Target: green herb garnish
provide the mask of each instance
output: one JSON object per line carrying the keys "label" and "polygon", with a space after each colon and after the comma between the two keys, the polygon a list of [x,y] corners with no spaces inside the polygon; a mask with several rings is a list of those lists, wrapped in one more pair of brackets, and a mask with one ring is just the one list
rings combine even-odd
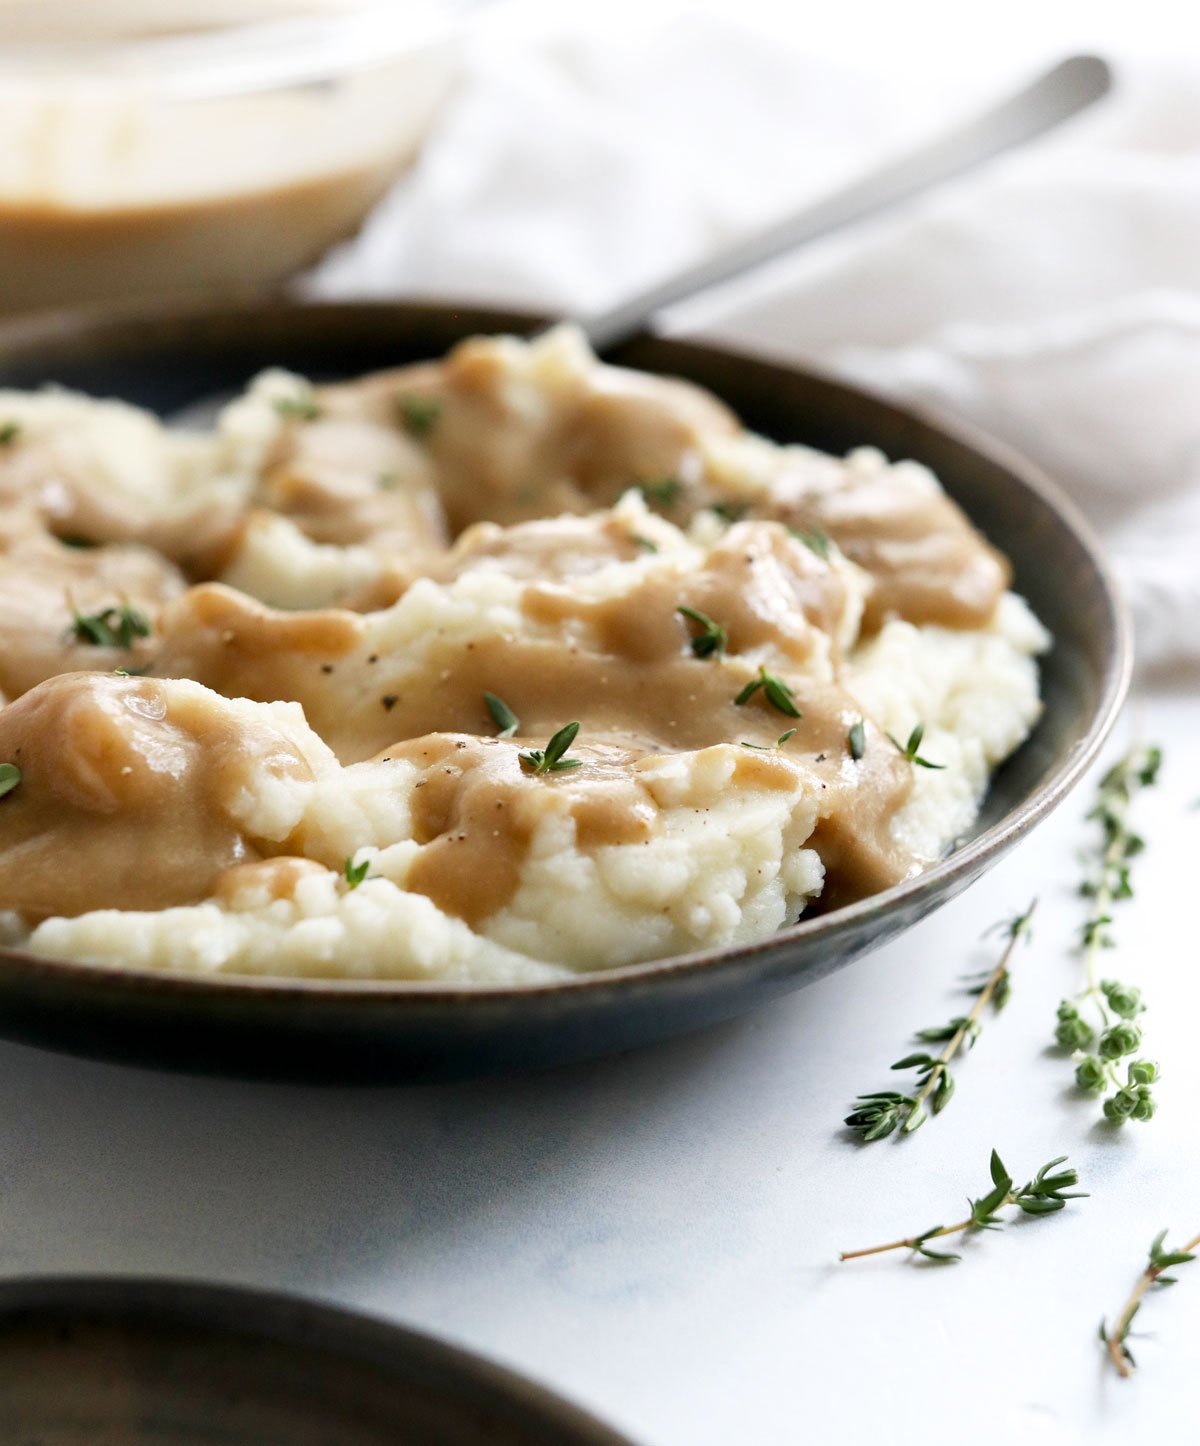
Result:
{"label": "green herb garnish", "polygon": [[0,764],[0,798],[10,793],[20,784],[22,777],[21,769],[17,765],[6,762]]}
{"label": "green herb garnish", "polygon": [[641,481],[635,484],[637,488],[648,502],[663,508],[670,508],[676,501],[683,488],[683,483],[679,478],[671,476],[658,479]]}
{"label": "green herb garnish", "polygon": [[397,399],[397,412],[404,429],[415,439],[425,439],[430,435],[440,416],[441,404],[437,399],[413,394],[404,394]]}
{"label": "green herb garnish", "polygon": [[740,746],[758,751],[775,751],[783,747],[797,731],[794,727],[783,732],[772,745],[757,744],[749,741],[741,741]]}
{"label": "green herb garnish", "polygon": [[631,534],[630,539],[640,548],[651,553],[657,553],[659,549],[657,544],[651,540],[639,534]]}
{"label": "green herb garnish", "polygon": [[365,860],[358,864],[354,864],[352,857],[347,857],[344,862],[344,875],[350,891],[356,889],[367,877],[370,866],[370,860]]}
{"label": "green herb garnish", "polygon": [[749,504],[740,502],[728,502],[711,503],[709,510],[727,523],[732,525],[745,517],[749,509]]}
{"label": "green herb garnish", "polygon": [[934,1114],[940,1114],[954,1094],[955,1082],[948,1065],[963,1048],[972,1049],[982,1030],[982,1017],[989,1002],[998,1013],[1010,995],[1010,962],[1019,939],[1031,937],[1031,920],[1036,904],[1035,900],[1024,914],[1000,925],[1008,940],[997,965],[982,977],[967,981],[969,991],[977,1000],[966,1016],[956,1016],[943,1025],[917,1031],[915,1038],[925,1043],[944,1043],[945,1047],[937,1056],[921,1051],[906,1055],[891,1066],[892,1070],[915,1069],[920,1072],[913,1095],[890,1090],[858,1095],[856,1108],[843,1121],[865,1143],[887,1137],[897,1130],[910,1135],[928,1119],[927,1104]]}
{"label": "green herb garnish", "polygon": [[290,420],[311,421],[316,420],[320,415],[318,406],[312,396],[285,396],[274,399],[273,405],[280,416]]}
{"label": "green herb garnish", "polygon": [[99,544],[91,539],[76,535],[65,535],[56,539],[65,547],[78,550],[89,550],[97,548]]}
{"label": "green herb garnish", "polygon": [[733,700],[736,706],[744,706],[761,687],[769,703],[779,711],[789,717],[800,718],[802,715],[795,703],[792,690],[783,680],[768,672],[765,667],[760,667],[758,678],[746,684]]}
{"label": "green herb garnish", "polygon": [[520,766],[524,771],[538,775],[559,771],[571,770],[581,766],[582,760],[564,757],[579,731],[580,723],[575,721],[566,725],[554,734],[544,750],[534,750],[518,755]]}
{"label": "green herb garnish", "polygon": [[16,442],[21,432],[21,425],[13,419],[0,424],[0,446],[9,446]]}
{"label": "green herb garnish", "polygon": [[95,646],[130,650],[138,638],[148,638],[153,630],[145,614],[125,602],[88,615],[73,611],[71,627],[66,631],[78,641]]}
{"label": "green herb garnish", "polygon": [[920,1257],[946,1264],[957,1262],[962,1258],[956,1254],[931,1249],[927,1242],[965,1231],[995,1230],[1004,1224],[998,1212],[1016,1205],[1025,1215],[1036,1217],[1060,1212],[1069,1200],[1086,1197],[1085,1193],[1070,1190],[1078,1181],[1077,1171],[1069,1167],[1059,1171],[1067,1156],[1058,1157],[1043,1165],[1032,1180],[1017,1189],[997,1152],[993,1150],[990,1162],[992,1189],[971,1203],[971,1213],[966,1219],[949,1226],[935,1226],[916,1235],[878,1246],[841,1253],[840,1260],[844,1261],[898,1249],[908,1249],[915,1253],[912,1258]]}
{"label": "green herb garnish", "polygon": [[890,732],[887,736],[910,763],[919,767],[932,770],[944,770],[946,766],[932,762],[920,755],[919,749],[924,736],[925,726],[923,722],[918,722],[912,730],[906,743],[902,745]]}
{"label": "green herb garnish", "polygon": [[496,695],[485,691],[483,696],[486,707],[497,725],[499,738],[510,738],[518,732],[520,726],[518,717],[506,703]]}
{"label": "green herb garnish", "polygon": [[719,659],[724,656],[728,643],[728,634],[726,629],[704,613],[690,607],[681,605],[675,611],[702,629],[699,634],[691,638],[690,643],[691,650],[697,658],[715,657]]}
{"label": "green herb garnish", "polygon": [[815,554],[822,559],[828,561],[830,556],[830,538],[823,532],[816,530],[806,530],[794,527],[788,527],[790,534],[805,545]]}
{"label": "green herb garnish", "polygon": [[859,761],[864,757],[866,743],[864,719],[860,717],[851,727],[848,734],[849,751],[853,760]]}
{"label": "green herb garnish", "polygon": [[1102,1321],[1099,1330],[1099,1338],[1105,1345],[1108,1356],[1121,1377],[1129,1377],[1136,1367],[1136,1362],[1128,1346],[1131,1325],[1140,1308],[1147,1291],[1154,1286],[1169,1286],[1176,1283],[1176,1278],[1165,1273],[1171,1269],[1191,1262],[1200,1246],[1200,1233],[1177,1250],[1165,1250],[1166,1229],[1155,1237],[1150,1247],[1148,1264],[1139,1277],[1112,1330]]}

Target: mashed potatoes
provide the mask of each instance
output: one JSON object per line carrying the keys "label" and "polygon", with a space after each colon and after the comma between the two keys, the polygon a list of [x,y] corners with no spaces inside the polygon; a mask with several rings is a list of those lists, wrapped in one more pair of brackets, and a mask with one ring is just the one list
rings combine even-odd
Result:
{"label": "mashed potatoes", "polygon": [[686,384],[601,366],[566,328],[537,341],[474,339],[437,362],[320,389],[279,371],[261,376],[205,436],[172,433],[131,407],[58,394],[0,394],[0,757],[20,772],[0,801],[0,903],[6,931],[34,953],[93,962],[210,973],[529,982],[768,936],[812,906],[836,908],[925,868],[971,823],[995,767],[1025,738],[1039,711],[1036,657],[1049,640],[1024,603],[1006,589],[1008,569],[921,467],[863,450],[842,461],[749,435],[717,400]]}

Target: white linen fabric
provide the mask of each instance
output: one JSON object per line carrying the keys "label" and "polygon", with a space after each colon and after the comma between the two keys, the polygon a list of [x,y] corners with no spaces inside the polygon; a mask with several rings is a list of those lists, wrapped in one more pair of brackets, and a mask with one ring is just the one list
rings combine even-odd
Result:
{"label": "white linen fabric", "polygon": [[[969,419],[1039,462],[1074,495],[1106,538],[1136,617],[1142,664],[1184,668],[1200,659],[1200,389],[1200,91],[1191,75],[1145,64],[1120,67],[1114,95],[1049,137],[890,215],[820,242],[664,319],[668,330],[700,330],[749,349],[811,361],[880,391]],[[307,283],[312,293],[450,296],[579,313],[598,309],[772,219],[999,93],[1004,81],[959,75],[925,86],[808,57],[775,34],[720,16],[686,13],[616,30],[573,21],[531,40],[485,21],[467,45],[463,80],[414,171],[395,188],[356,239],[328,258]]]}

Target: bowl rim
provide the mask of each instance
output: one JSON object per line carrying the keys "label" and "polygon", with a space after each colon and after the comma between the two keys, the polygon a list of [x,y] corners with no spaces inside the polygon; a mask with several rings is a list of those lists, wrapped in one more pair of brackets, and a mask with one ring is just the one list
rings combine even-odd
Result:
{"label": "bowl rim", "polygon": [[[442,981],[196,973],[58,959],[8,947],[0,948],[0,969],[16,965],[35,980],[96,984],[185,998],[279,1000],[388,1005],[398,1008],[471,1002],[482,1005],[605,991],[622,984],[656,986],[677,976],[727,970],[787,944],[819,937],[839,938],[875,916],[974,875],[983,863],[1025,836],[1061,803],[1098,756],[1122,709],[1133,671],[1133,634],[1130,614],[1100,541],[1078,505],[1043,470],[1012,447],[969,422],[920,405],[907,405],[823,368],[712,341],[651,334],[653,341],[796,373],[890,414],[899,422],[914,421],[1002,469],[1070,529],[1095,576],[1113,641],[1100,676],[1097,702],[1085,730],[1067,754],[1018,806],[924,871],[875,895],[792,925],[762,939],[525,984],[448,984]],[[358,313],[405,310],[418,314],[486,313],[534,330],[550,320],[540,313],[495,308],[464,298],[365,298],[325,301],[238,291],[202,303],[173,297],[149,302],[96,303],[16,317],[0,324],[0,355],[8,341],[24,346],[41,338],[52,342],[104,323],[193,324],[248,306],[271,312]]]}
{"label": "bowl rim", "polygon": [[545,1427],[569,1433],[569,1441],[580,1446],[634,1446],[628,1437],[544,1383],[467,1346],[431,1334],[381,1314],[283,1290],[176,1276],[129,1275],[103,1272],[43,1273],[23,1273],[0,1281],[0,1335],[31,1317],[76,1311],[87,1320],[153,1325],[156,1321],[226,1336],[268,1339],[285,1346],[316,1348],[347,1359],[389,1368],[403,1362],[437,1378],[444,1377],[502,1399],[522,1413],[537,1413]]}

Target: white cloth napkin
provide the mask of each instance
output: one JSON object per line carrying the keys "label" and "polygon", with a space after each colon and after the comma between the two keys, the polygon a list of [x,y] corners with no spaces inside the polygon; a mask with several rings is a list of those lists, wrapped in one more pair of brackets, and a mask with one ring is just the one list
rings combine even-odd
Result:
{"label": "white cloth napkin", "polygon": [[[1119,70],[1116,94],[1046,139],[894,214],[818,244],[666,319],[669,330],[699,330],[756,350],[813,361],[873,388],[968,418],[1022,450],[1068,487],[1106,537],[1137,619],[1141,662],[1184,669],[1200,657],[1200,313],[1200,92],[1196,76],[1134,66]],[[433,294],[578,312],[597,309],[793,207],[988,98],[975,76],[929,85],[814,60],[781,37],[727,18],[687,14],[629,29],[575,25],[520,42],[485,24],[468,51],[463,82],[414,171],[394,189],[358,238],[328,259],[309,283],[316,294]]]}

